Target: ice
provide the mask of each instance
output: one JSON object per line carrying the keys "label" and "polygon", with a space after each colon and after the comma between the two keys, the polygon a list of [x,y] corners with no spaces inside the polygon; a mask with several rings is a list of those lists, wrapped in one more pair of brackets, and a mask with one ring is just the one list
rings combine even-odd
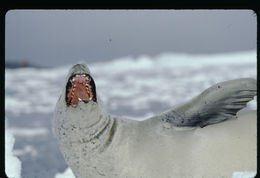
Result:
{"label": "ice", "polygon": [[5,169],[6,175],[10,178],[21,178],[21,161],[15,156],[13,152],[13,148],[15,141],[14,137],[12,133],[9,129],[6,123],[5,134]]}
{"label": "ice", "polygon": [[243,172],[233,172],[232,174],[232,178],[254,178],[256,176],[256,172],[245,171]]}
{"label": "ice", "polygon": [[37,150],[33,147],[29,145],[26,145],[23,149],[19,149],[13,150],[14,155],[17,156],[21,156],[27,154],[31,155],[30,156],[30,157],[34,157],[38,155],[38,154]]}
{"label": "ice", "polygon": [[8,129],[12,132],[13,135],[17,136],[30,137],[43,135],[48,134],[48,130],[45,128],[19,128],[13,127]]}
{"label": "ice", "polygon": [[57,173],[55,177],[56,178],[75,178],[74,174],[73,174],[71,169],[69,168],[68,168],[62,173]]}
{"label": "ice", "polygon": [[[144,55],[136,58],[128,57],[122,58],[100,63],[90,63],[89,67],[95,79],[98,92],[105,105],[110,112],[115,112],[123,108],[130,108],[137,113],[137,115],[142,116],[152,109],[149,103],[162,102],[167,107],[175,105],[187,101],[215,83],[243,77],[249,77],[256,78],[256,53],[253,51],[246,52],[212,55],[194,55],[165,53],[152,58]],[[12,69],[6,69],[6,84],[5,107],[6,111],[19,115],[21,113],[49,113],[53,111],[56,102],[65,83],[65,78],[69,69],[73,65],[68,65],[55,68],[39,69],[30,68]],[[256,110],[256,103],[252,102],[248,107]]]}

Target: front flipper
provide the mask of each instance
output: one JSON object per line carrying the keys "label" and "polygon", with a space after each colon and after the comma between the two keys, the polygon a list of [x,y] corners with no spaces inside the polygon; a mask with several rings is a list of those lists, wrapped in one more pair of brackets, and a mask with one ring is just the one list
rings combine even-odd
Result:
{"label": "front flipper", "polygon": [[241,79],[232,80],[220,83],[219,83],[209,88],[193,99],[191,101],[170,110],[155,117],[157,119],[161,119],[162,121],[178,127],[194,127],[198,126],[203,127],[211,124],[215,124],[223,121],[235,118],[238,111],[245,107],[247,103],[253,99],[257,92],[256,85],[256,80],[249,78],[245,78]]}

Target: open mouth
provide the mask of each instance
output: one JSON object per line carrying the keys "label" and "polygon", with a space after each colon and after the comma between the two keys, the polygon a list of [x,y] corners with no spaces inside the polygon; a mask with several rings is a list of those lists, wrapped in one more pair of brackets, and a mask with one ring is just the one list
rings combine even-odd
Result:
{"label": "open mouth", "polygon": [[66,100],[67,106],[76,106],[77,103],[81,101],[87,103],[91,100],[95,102],[96,102],[96,92],[95,85],[94,81],[90,75],[86,74],[75,74],[70,77],[67,83],[66,90]]}

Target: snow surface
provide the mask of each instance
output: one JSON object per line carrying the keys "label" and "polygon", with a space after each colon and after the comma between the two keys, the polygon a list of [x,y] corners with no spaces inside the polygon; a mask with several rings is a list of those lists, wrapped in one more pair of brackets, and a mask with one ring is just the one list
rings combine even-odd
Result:
{"label": "snow surface", "polygon": [[253,172],[246,171],[242,172],[233,172],[232,177],[233,178],[254,178],[256,176],[256,172]]}
{"label": "snow surface", "polygon": [[[246,77],[256,78],[256,51],[213,55],[162,54],[152,58],[144,55],[137,58],[126,57],[110,61],[88,64],[87,60],[82,62],[87,63],[95,80],[98,93],[109,113],[137,120],[143,120],[153,115],[167,110],[173,106],[186,102],[217,82]],[[13,145],[12,136],[8,137],[12,144],[7,144],[9,150],[15,149],[7,157],[7,159],[16,159],[16,155],[22,162],[21,176],[28,178],[36,177],[41,178],[48,177],[53,178],[68,175],[72,172],[67,170],[67,166],[60,153],[55,140],[51,132],[51,124],[52,114],[57,100],[65,84],[65,78],[71,65],[64,66],[49,68],[31,68],[5,69],[5,109],[7,118],[10,122],[9,131],[11,130],[17,142]],[[249,103],[247,109],[256,109],[256,98]],[[19,165],[16,171],[20,171]],[[7,169],[11,166],[7,164]]]}
{"label": "snow surface", "polygon": [[[119,107],[130,108],[136,111],[145,110],[140,116],[142,119],[145,113],[154,114],[151,109],[152,103],[163,103],[168,107],[187,101],[204,90],[217,82],[244,77],[251,77],[256,78],[256,52],[240,52],[242,53],[214,55],[198,55],[192,56],[181,54],[165,54],[152,58],[145,56],[141,56],[136,59],[129,57],[122,58],[107,62],[89,64],[89,66],[94,76],[99,94],[110,112],[121,108]],[[13,69],[6,69],[6,87],[5,104],[6,111],[18,114],[22,113],[47,113],[53,111],[56,102],[65,82],[65,78],[70,66],[63,66],[63,67],[44,69],[29,68]],[[255,108],[256,104],[250,104],[250,108]]]}
{"label": "snow surface", "polygon": [[15,139],[6,122],[5,131],[5,169],[6,175],[10,178],[21,178],[21,161],[15,156],[13,152],[13,148],[15,141]]}
{"label": "snow surface", "polygon": [[56,178],[75,178],[74,174],[73,174],[71,169],[69,168],[68,167],[64,173],[57,173],[55,177]]}

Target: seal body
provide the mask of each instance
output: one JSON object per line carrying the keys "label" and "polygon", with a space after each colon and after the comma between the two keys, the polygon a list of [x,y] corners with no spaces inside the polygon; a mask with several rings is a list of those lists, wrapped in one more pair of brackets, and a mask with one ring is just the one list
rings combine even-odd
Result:
{"label": "seal body", "polygon": [[[157,177],[172,178],[177,177],[184,178],[195,177],[193,178],[210,177],[214,178],[225,177],[231,177],[233,172],[242,171],[256,171],[256,111],[244,111],[236,112],[244,102],[248,102],[256,94],[254,80],[249,79],[236,81],[226,84],[221,84],[230,97],[232,95],[231,102],[222,98],[229,98],[222,92],[217,91],[213,88],[191,101],[179,107],[176,107],[167,112],[143,121],[137,121],[111,116],[104,111],[100,100],[94,90],[94,84],[86,88],[91,91],[89,95],[84,91],[79,95],[80,90],[76,87],[72,88],[67,85],[73,82],[81,88],[82,84],[88,86],[88,82],[79,82],[83,80],[82,76],[91,75],[89,69],[83,65],[75,65],[70,71],[67,77],[67,83],[56,105],[53,122],[53,130],[58,142],[63,155],[68,164],[77,178],[97,178],[101,177],[118,178],[159,178]],[[211,105],[207,105],[205,113],[205,106],[201,105],[197,107],[196,103],[202,103],[205,99],[211,103]],[[239,92],[233,87],[244,82],[242,88],[244,92]],[[72,91],[75,91],[74,96],[81,96],[78,101],[73,98]],[[221,93],[215,98],[213,97],[217,92]],[[207,116],[211,116],[215,120],[210,120]],[[70,77],[75,75],[75,79]],[[235,103],[239,103],[239,107]],[[222,107],[226,109],[218,109]],[[222,105],[218,106],[220,102]]]}
{"label": "seal body", "polygon": [[[129,177],[137,177],[141,175],[144,177],[183,177],[185,178],[192,177],[196,178],[207,177],[217,178],[222,177],[232,177],[232,172],[239,171],[256,171],[256,112],[252,111],[241,111],[238,115],[238,119],[225,122],[214,125],[210,125],[203,128],[176,128],[166,129],[155,125],[148,120],[139,123],[134,127],[139,129],[132,131],[132,135],[128,136],[126,134],[123,136],[129,139],[127,148],[122,148],[130,151],[125,155],[130,155],[128,162],[132,162],[131,170],[128,175],[136,171],[136,173]],[[129,128],[127,133],[131,132],[132,128]]]}

